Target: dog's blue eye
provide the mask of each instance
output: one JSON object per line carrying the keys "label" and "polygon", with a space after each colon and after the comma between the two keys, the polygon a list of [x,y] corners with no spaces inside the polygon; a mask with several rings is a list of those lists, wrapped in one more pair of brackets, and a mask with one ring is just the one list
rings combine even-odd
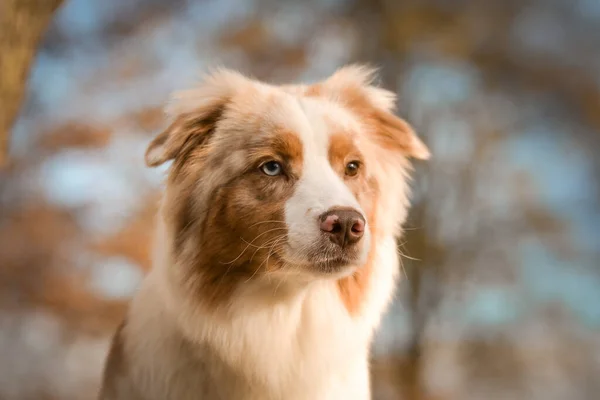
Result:
{"label": "dog's blue eye", "polygon": [[269,176],[276,176],[281,174],[282,172],[282,168],[281,164],[275,161],[269,161],[263,164],[262,164],[260,168],[263,173]]}

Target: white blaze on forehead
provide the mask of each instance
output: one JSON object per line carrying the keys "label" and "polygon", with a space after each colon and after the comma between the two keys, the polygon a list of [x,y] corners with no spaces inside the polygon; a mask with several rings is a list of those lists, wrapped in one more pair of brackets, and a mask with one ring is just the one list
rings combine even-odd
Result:
{"label": "white blaze on forehead", "polygon": [[285,216],[289,229],[288,239],[291,246],[297,248],[308,246],[316,240],[319,234],[318,218],[323,213],[334,207],[351,207],[364,214],[356,198],[345,184],[343,180],[333,169],[329,161],[329,154],[330,138],[333,133],[330,121],[334,121],[342,130],[352,123],[351,117],[336,105],[328,102],[310,99],[297,99],[295,122],[302,122],[295,131],[299,135],[303,148],[303,161],[301,178],[296,184],[293,196],[287,201],[285,209]]}
{"label": "white blaze on forehead", "polygon": [[335,172],[330,164],[329,157],[330,140],[332,135],[337,132],[332,130],[332,120],[340,131],[349,130],[352,121],[350,116],[337,106],[328,102],[309,99],[301,99],[300,105],[309,124],[309,129],[299,133],[303,147],[303,167],[301,179],[298,183],[296,191],[297,195],[310,197],[307,201],[312,202],[311,207],[323,212],[333,207],[351,207],[361,210],[356,199],[339,175]]}

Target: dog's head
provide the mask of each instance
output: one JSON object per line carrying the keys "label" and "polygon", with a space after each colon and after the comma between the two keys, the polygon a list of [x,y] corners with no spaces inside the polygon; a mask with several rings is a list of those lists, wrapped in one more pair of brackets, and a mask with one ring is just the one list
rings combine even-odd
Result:
{"label": "dog's head", "polygon": [[146,153],[146,163],[153,167],[172,160],[162,214],[166,224],[172,258],[184,274],[186,281],[201,286],[203,293],[214,300],[223,297],[241,283],[265,277],[294,276],[302,280],[345,277],[365,265],[378,235],[393,235],[392,229],[403,220],[405,213],[407,157],[428,158],[429,152],[408,124],[391,113],[394,101],[393,94],[371,84],[372,71],[358,65],[341,69],[325,81],[311,85],[283,86],[268,85],[227,70],[219,70],[207,76],[198,88],[178,94],[170,110],[173,120],[170,126],[152,141]]}

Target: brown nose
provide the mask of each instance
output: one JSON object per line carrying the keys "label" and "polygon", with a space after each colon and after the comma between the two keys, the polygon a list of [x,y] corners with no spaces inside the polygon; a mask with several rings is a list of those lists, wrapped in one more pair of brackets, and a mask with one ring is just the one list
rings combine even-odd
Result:
{"label": "brown nose", "polygon": [[357,243],[363,237],[365,225],[365,220],[361,213],[352,209],[332,209],[320,215],[320,230],[328,234],[331,241],[341,247]]}

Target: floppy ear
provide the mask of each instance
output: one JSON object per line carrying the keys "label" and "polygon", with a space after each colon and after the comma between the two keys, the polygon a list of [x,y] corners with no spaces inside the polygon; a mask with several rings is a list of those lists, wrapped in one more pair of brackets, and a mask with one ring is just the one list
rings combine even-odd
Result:
{"label": "floppy ear", "polygon": [[394,93],[374,85],[376,69],[361,65],[350,65],[340,69],[324,82],[314,85],[308,89],[308,94],[324,95],[343,103],[359,115],[364,118],[367,123],[374,125],[374,139],[386,148],[395,149],[407,156],[418,159],[427,159],[431,156],[428,148],[419,138],[411,126],[404,120],[392,114],[395,107],[396,97]]}
{"label": "floppy ear", "polygon": [[225,108],[240,85],[247,82],[246,78],[235,72],[222,69],[206,76],[203,82],[198,88],[186,91],[179,92],[174,95],[167,113],[173,117],[173,122],[152,140],[145,153],[145,161],[148,166],[155,167],[176,158],[188,144],[196,146],[203,143],[214,129]]}
{"label": "floppy ear", "polygon": [[153,139],[146,150],[145,159],[147,166],[152,167],[158,166],[177,157],[188,143],[193,143],[198,145],[205,141],[209,134],[214,128],[222,112],[224,105],[214,104],[213,107],[201,110],[197,113],[182,114],[176,117],[174,121],[162,132]]}

